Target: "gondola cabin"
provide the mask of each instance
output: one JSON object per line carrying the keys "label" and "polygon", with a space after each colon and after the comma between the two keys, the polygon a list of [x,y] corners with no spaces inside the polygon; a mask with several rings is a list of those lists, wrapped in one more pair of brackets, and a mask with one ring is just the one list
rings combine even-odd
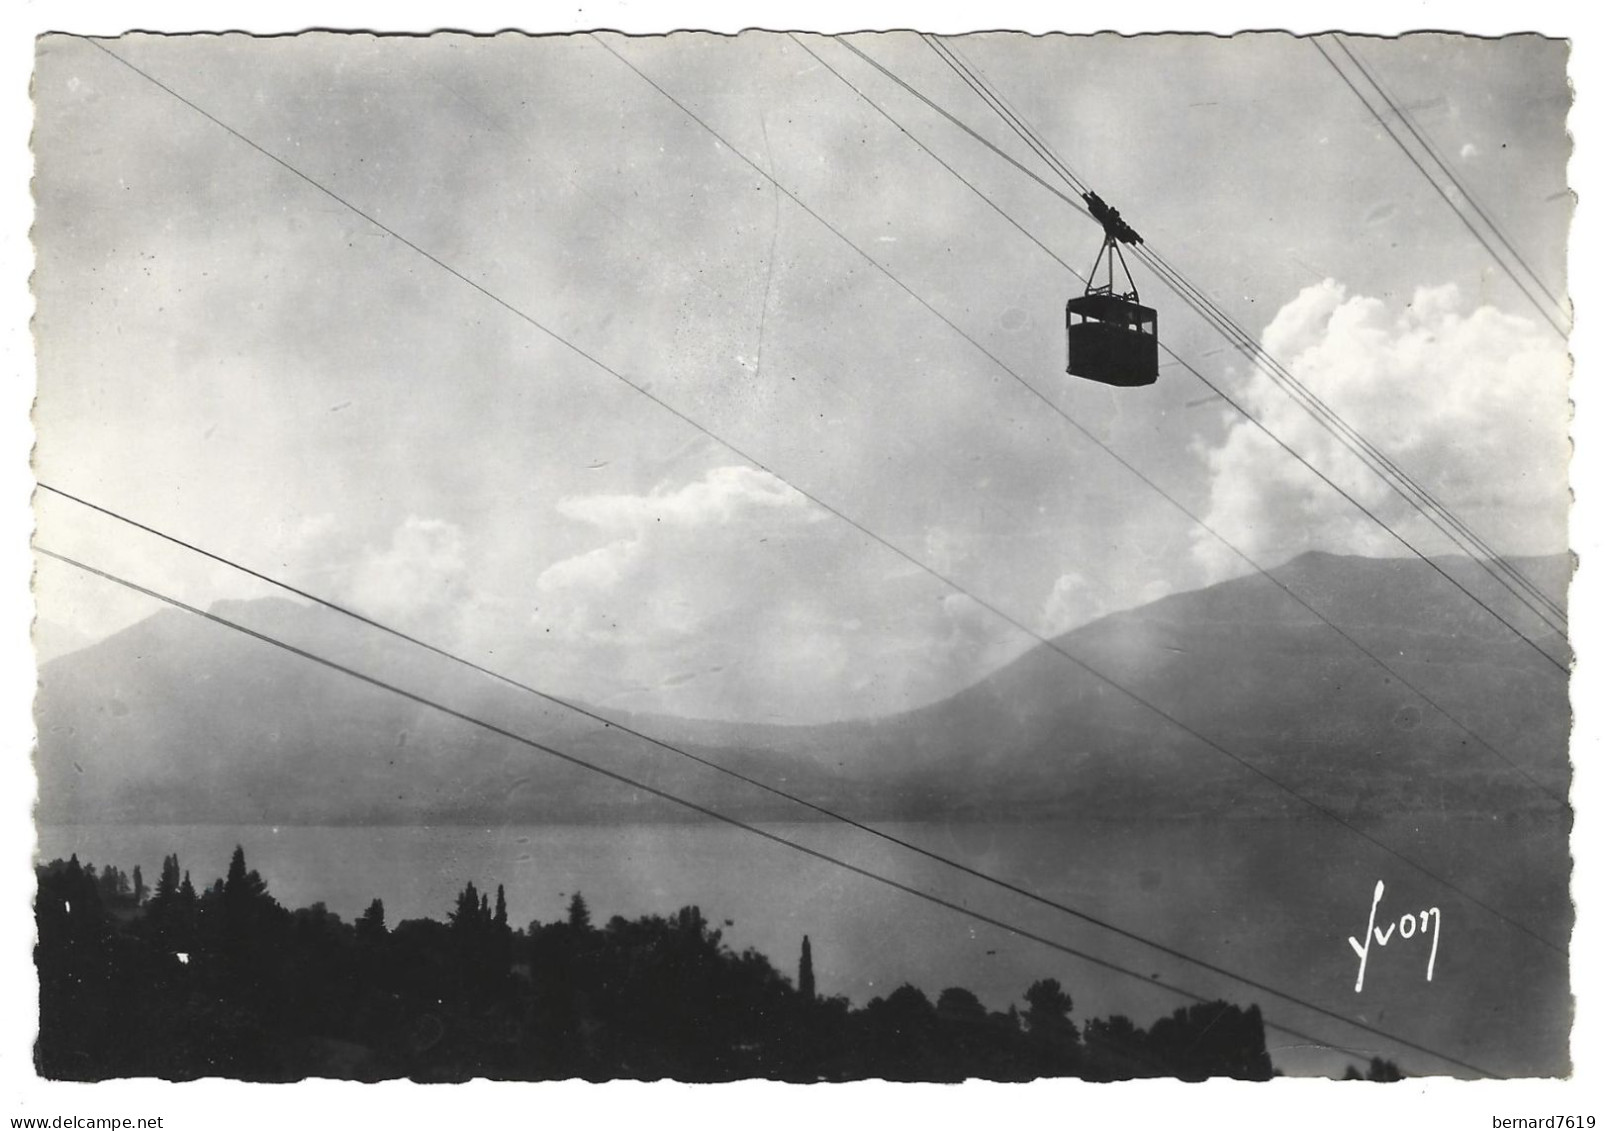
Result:
{"label": "gondola cabin", "polygon": [[[1122,219],[1119,212],[1090,191],[1082,194],[1090,215],[1102,225],[1105,237],[1087,280],[1085,293],[1066,302],[1068,357],[1067,372],[1077,377],[1119,387],[1139,387],[1155,383],[1158,375],[1157,312],[1152,308],[1142,305],[1119,245],[1139,245],[1143,239]],[[1113,268],[1118,261],[1126,278],[1126,291],[1117,290]],[[1107,278],[1101,285],[1095,282],[1100,265],[1106,266]]]}
{"label": "gondola cabin", "polygon": [[1092,292],[1068,300],[1066,308],[1069,374],[1113,386],[1136,387],[1154,384],[1158,375],[1157,313],[1155,309],[1110,293]]}

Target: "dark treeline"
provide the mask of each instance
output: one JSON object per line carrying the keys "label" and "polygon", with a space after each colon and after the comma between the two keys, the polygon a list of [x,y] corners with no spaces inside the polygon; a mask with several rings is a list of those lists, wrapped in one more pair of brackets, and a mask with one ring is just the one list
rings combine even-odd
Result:
{"label": "dark treeline", "polygon": [[[1076,1022],[1071,996],[1053,979],[1038,980],[1008,1012],[988,1011],[972,992],[955,986],[934,1000],[910,984],[855,1009],[846,998],[817,995],[810,940],[802,939],[795,985],[756,950],[733,951],[697,908],[595,925],[583,896],[575,894],[563,920],[512,928],[501,887],[492,896],[466,884],[444,922],[418,918],[388,926],[378,899],[351,925],[319,904],[294,911],[282,908],[237,848],[225,876],[199,891],[171,855],[153,889],[140,874],[58,860],[38,868],[39,1072],[47,1078],[86,1080],[129,1076],[290,1080],[312,1076],[449,1081],[481,1077],[509,1079],[847,1080],[869,1078],[932,1081],[1079,1076],[1100,1081],[1145,1076],[1268,1078],[1273,1075],[1259,1009],[1220,1002],[1187,1006],[1143,1029],[1122,1016]],[[1375,1061],[1367,1078],[1398,1077],[1393,1065]]]}

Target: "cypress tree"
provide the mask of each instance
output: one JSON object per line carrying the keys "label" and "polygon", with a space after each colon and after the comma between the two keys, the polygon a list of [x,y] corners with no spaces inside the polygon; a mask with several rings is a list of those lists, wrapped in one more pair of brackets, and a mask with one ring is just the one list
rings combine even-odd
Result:
{"label": "cypress tree", "polygon": [[455,910],[448,915],[449,922],[454,928],[465,931],[471,931],[478,925],[481,905],[481,897],[472,881],[468,881],[457,897]]}
{"label": "cypress tree", "polygon": [[159,939],[168,940],[172,932],[176,929],[178,912],[181,906],[180,873],[176,853],[163,856],[161,873],[150,899],[147,915]]}
{"label": "cypress tree", "polygon": [[232,855],[224,886],[225,894],[236,896],[244,891],[247,876],[245,856],[241,845],[237,845]]}
{"label": "cypress tree", "polygon": [[816,994],[815,980],[810,942],[809,937],[805,934],[802,944],[799,965],[798,988],[801,995],[806,1001],[814,1001]]}
{"label": "cypress tree", "polygon": [[170,904],[177,895],[181,878],[177,854],[164,855],[162,870],[153,897],[153,902],[160,907]]}

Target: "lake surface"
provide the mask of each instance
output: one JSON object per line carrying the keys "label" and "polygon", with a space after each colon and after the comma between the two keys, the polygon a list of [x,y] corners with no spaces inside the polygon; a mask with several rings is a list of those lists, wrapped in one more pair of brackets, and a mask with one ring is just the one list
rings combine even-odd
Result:
{"label": "lake surface", "polygon": [[[1074,997],[1077,1019],[1123,1012],[1144,1027],[1187,1001],[1155,980],[1244,1004],[1258,1002],[1268,1019],[1320,1039],[1317,1045],[1280,1031],[1268,1032],[1274,1063],[1288,1075],[1331,1073],[1380,1053],[1416,1075],[1455,1073],[1454,1067],[1108,932],[863,833],[829,823],[775,824],[765,830],[1132,970],[1129,978],[725,825],[687,824],[627,826],[410,827],[42,826],[38,831],[41,859],[77,853],[82,861],[140,868],[153,884],[164,856],[175,851],[199,888],[223,874],[236,843],[282,903],[295,908],[321,901],[349,922],[375,897],[383,899],[389,924],[417,916],[443,920],[465,881],[492,892],[502,883],[514,925],[562,918],[569,894],[582,890],[597,922],[699,905],[735,949],[755,947],[793,977],[802,937],[809,934],[820,993],[846,995],[857,1005],[910,981],[934,999],[945,986],[968,986],[992,1008],[1007,1008],[1036,978],[1056,977]],[[1316,821],[1115,822],[887,824],[894,835],[1255,981],[1504,1076],[1559,1075],[1568,1071],[1571,1004],[1565,949],[1572,924],[1566,827],[1561,820],[1410,819],[1365,826],[1365,832],[1560,948],[1547,946],[1343,827]],[[1375,922],[1384,931],[1402,915],[1438,907],[1442,919],[1432,981],[1426,980],[1432,933],[1392,931],[1387,946],[1372,945],[1362,992],[1355,991],[1358,960],[1346,938],[1363,936],[1378,880],[1387,885]]]}

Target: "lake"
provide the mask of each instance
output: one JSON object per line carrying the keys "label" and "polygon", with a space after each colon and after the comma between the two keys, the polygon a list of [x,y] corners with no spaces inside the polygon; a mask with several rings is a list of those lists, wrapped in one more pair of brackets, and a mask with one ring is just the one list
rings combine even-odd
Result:
{"label": "lake", "polygon": [[[754,947],[793,977],[802,937],[809,934],[820,993],[846,995],[857,1005],[910,981],[933,998],[946,986],[967,986],[992,1008],[1007,1008],[1036,978],[1056,977],[1072,995],[1078,1019],[1123,1012],[1144,1027],[1186,1001],[1155,981],[1262,1008],[1267,1018],[1321,1039],[1318,1047],[1282,1032],[1267,1033],[1274,1063],[1289,1075],[1330,1074],[1380,1053],[1414,1074],[1449,1074],[1452,1066],[1130,941],[855,830],[818,822],[764,825],[765,830],[1132,970],[1129,978],[725,825],[434,827],[42,826],[38,831],[41,859],[77,853],[82,861],[140,868],[153,884],[165,854],[176,852],[199,889],[224,873],[236,843],[282,903],[293,908],[322,902],[349,922],[375,897],[383,900],[389,925],[414,917],[444,918],[466,880],[491,893],[502,883],[513,925],[561,918],[571,892],[583,891],[596,922],[699,905],[735,949]],[[1311,820],[1135,823],[1079,820],[1048,823],[888,823],[892,834],[1270,987],[1505,1076],[1558,1075],[1568,1071],[1571,1004],[1566,957],[1339,825]],[[1364,831],[1563,949],[1571,928],[1566,824],[1560,819],[1411,818],[1367,825]],[[1346,939],[1363,937],[1378,880],[1387,885],[1374,922],[1390,941],[1370,947],[1363,989],[1355,992],[1359,960]],[[1434,906],[1442,911],[1436,956],[1418,913]]]}

